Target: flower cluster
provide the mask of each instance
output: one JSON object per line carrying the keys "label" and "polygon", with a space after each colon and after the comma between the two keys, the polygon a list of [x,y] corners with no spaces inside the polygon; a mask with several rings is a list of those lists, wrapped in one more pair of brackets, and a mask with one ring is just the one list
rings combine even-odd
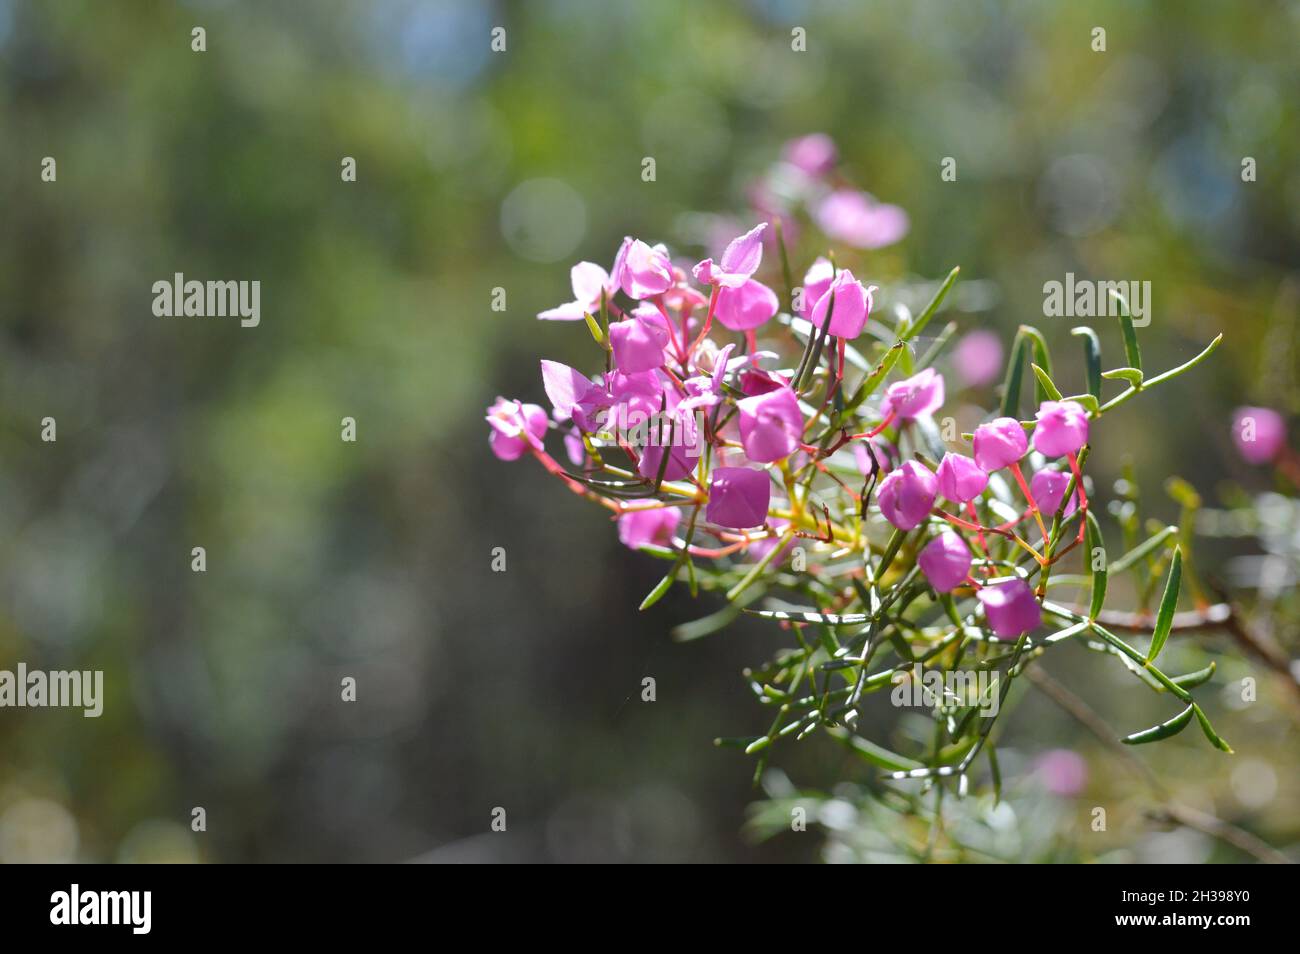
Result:
{"label": "flower cluster", "polygon": [[[1089,503],[1084,468],[1097,421],[1136,395],[1199,364],[1219,341],[1179,368],[1145,379],[1131,318],[1122,317],[1127,364],[1114,372],[1100,372],[1100,341],[1093,329],[1080,329],[1090,369],[1088,392],[1064,397],[1053,382],[1048,344],[1033,327],[1021,326],[1013,342],[999,408],[967,434],[956,434],[953,422],[971,406],[949,408],[945,369],[956,370],[957,390],[987,384],[1002,347],[990,331],[972,332],[947,367],[940,362],[956,322],[931,339],[921,336],[957,279],[956,268],[916,315],[895,300],[887,321],[876,313],[881,287],[863,280],[868,259],[809,255],[796,286],[780,217],[728,237],[716,254],[696,261],[675,258],[665,246],[627,237],[609,268],[583,261],[572,267],[573,301],[539,313],[540,320],[584,322],[604,363],[595,373],[542,359],[540,376],[551,409],[501,398],[488,411],[492,452],[505,461],[530,455],[568,488],[612,511],[621,543],[672,563],[641,606],[646,609],[678,581],[725,594],[731,609],[691,625],[688,638],[718,629],[744,610],[799,633],[799,648],[752,672],[751,683],[761,703],[781,702],[783,723],[745,746],[758,752],[782,736],[852,726],[863,694],[880,690],[913,665],[1003,667],[1004,685],[1048,647],[1070,638],[1125,659],[1147,683],[1187,704],[1176,719],[1125,741],[1146,741],[1179,730],[1194,715],[1211,742],[1226,749],[1186,689],[1155,668],[1161,629],[1145,657],[1098,621],[1106,590],[1104,540]],[[780,165],[814,224],[859,252],[902,237],[907,219],[830,180],[834,146],[818,136],[790,144]],[[950,715],[977,700],[949,700],[934,714],[961,760],[899,771],[906,777],[964,775],[988,733]],[[1048,588],[1068,581],[1053,568],[1089,538],[1090,608],[1049,600]],[[1183,557],[1164,532],[1139,546],[1173,560],[1161,614],[1173,618]],[[1128,381],[1127,389],[1103,402],[1102,378]],[[1020,417],[1025,379],[1036,393],[1032,415]],[[868,669],[889,646],[899,660],[874,674]],[[563,444],[567,467],[552,456],[547,440]],[[796,691],[804,679],[823,682],[811,695]],[[802,637],[807,625],[821,630],[819,641]],[[881,765],[916,764],[892,754]]]}
{"label": "flower cluster", "polygon": [[[778,315],[777,292],[757,279],[768,223],[761,223],[730,242],[718,258],[706,258],[689,268],[674,263],[666,248],[628,237],[619,249],[610,272],[588,261],[572,267],[574,301],[539,314],[544,320],[587,320],[607,355],[605,372],[595,378],[555,361],[541,361],[543,386],[552,408],[549,416],[537,405],[499,399],[488,412],[493,452],[508,461],[530,452],[578,492],[598,500],[618,514],[619,538],[634,549],[653,544],[695,557],[766,555],[779,538],[821,533],[815,518],[808,524],[811,482],[800,477],[832,472],[826,462],[837,454],[851,455],[863,478],[896,459],[899,440],[917,420],[930,420],[945,404],[945,377],[931,366],[884,387],[871,428],[813,444],[813,430],[842,391],[845,355],[867,326],[876,289],[820,257],[807,269],[802,286],[809,342],[834,339],[838,358],[828,362],[820,407],[798,388],[796,369],[780,369],[778,353],[757,348],[757,332]],[[1038,628],[1041,619],[1035,595],[1020,577],[981,585],[969,572],[975,556],[962,530],[987,557],[987,536],[1003,535],[1044,560],[1015,530],[1032,517],[1049,543],[1043,514],[1054,515],[1073,486],[1065,516],[1083,499],[1077,456],[1088,440],[1089,414],[1079,402],[1046,400],[1037,412],[1031,443],[1043,461],[1066,458],[1070,472],[1042,465],[1027,484],[1020,467],[1031,441],[1019,420],[1002,416],[980,426],[973,435],[973,457],[950,450],[933,470],[922,459],[902,460],[879,480],[873,501],[849,491],[859,515],[875,514],[901,532],[929,524],[933,534],[918,554],[919,567],[936,592],[947,593],[963,587],[976,591],[992,633],[1007,639]],[[983,526],[976,511],[993,474],[1006,469],[1013,475],[1028,505],[1019,518]],[[545,450],[543,438],[552,427],[561,431],[574,473],[566,472]],[[610,434],[606,422],[653,421],[657,432],[629,441],[627,429]],[[708,546],[681,536],[685,507],[695,510],[689,526],[716,539]],[[970,515],[967,521],[939,505],[940,499]],[[605,460],[616,452],[626,460],[621,470]],[[601,471],[622,481],[595,481],[591,475]],[[845,529],[838,539],[851,543],[855,535]],[[701,436],[710,453],[697,452]],[[826,541],[837,540],[833,523]]]}

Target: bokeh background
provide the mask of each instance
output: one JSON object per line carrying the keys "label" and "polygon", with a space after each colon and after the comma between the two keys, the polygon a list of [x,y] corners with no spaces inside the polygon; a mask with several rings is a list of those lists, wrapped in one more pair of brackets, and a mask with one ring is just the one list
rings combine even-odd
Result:
{"label": "bokeh background", "polygon": [[[905,241],[860,258],[869,280],[936,279],[958,264],[973,288],[951,315],[1010,341],[1019,322],[1036,322],[1055,345],[1062,389],[1083,384],[1070,319],[1042,319],[1042,283],[1065,275],[1152,281],[1154,321],[1141,335],[1148,367],[1167,368],[1226,332],[1213,362],[1108,418],[1090,468],[1103,490],[1129,462],[1153,517],[1177,515],[1160,482],[1179,472],[1213,505],[1272,486],[1231,452],[1231,409],[1250,402],[1295,414],[1300,199],[1297,61],[1300,3],[768,2],[102,2],[0,3],[0,667],[104,669],[107,700],[99,720],[72,710],[0,710],[0,860],[354,861],[443,860],[781,861],[825,858],[827,827],[849,841],[874,823],[843,799],[810,832],[758,839],[747,807],[763,798],[748,758],[711,742],[766,726],[739,673],[779,646],[780,634],[755,623],[678,646],[668,630],[717,606],[676,592],[643,615],[634,610],[663,567],[620,547],[606,518],[528,464],[491,458],[482,410],[498,394],[540,401],[537,357],[590,365],[592,345],[581,325],[536,322],[535,313],[569,299],[568,265],[583,257],[606,265],[627,233],[701,255],[715,214],[746,222],[747,189],[791,137],[822,130],[840,145],[843,173],[912,217]],[[1003,739],[1013,817],[995,854],[1009,859],[1226,861],[1246,856],[1201,832],[1152,824],[1141,814],[1150,799],[1098,743],[1044,699],[1025,697]],[[1239,754],[1220,757],[1194,732],[1142,754],[1181,799],[1293,852],[1300,836],[1299,742],[1292,690],[1210,631],[1174,648],[1174,670],[1220,660],[1208,707]],[[174,274],[262,281],[262,323],[153,317],[151,285]],[[1165,718],[1156,698],[1112,661],[1078,651],[1047,668],[1126,732]],[[771,785],[824,790],[861,772],[826,742],[779,752]],[[1078,750],[1091,770],[1079,796],[1053,796],[1034,780],[1033,758],[1054,747]],[[1207,575],[1260,548],[1250,537],[1206,543],[1199,562]],[[1259,676],[1259,701],[1239,705],[1233,678]],[[1112,807],[1108,833],[1088,830],[1091,806]],[[1117,329],[1098,324],[1108,355],[1119,354]],[[207,573],[190,572],[190,549],[207,548]],[[341,157],[356,157],[358,182],[340,181]],[[341,417],[358,420],[357,443],[340,441]],[[340,702],[342,677],[358,679],[358,701]],[[488,831],[496,806],[507,809],[508,833]],[[207,809],[207,832],[190,832],[192,807]],[[191,52],[192,27],[207,29],[207,53]],[[44,156],[57,158],[57,183],[39,179]],[[657,702],[640,701],[642,677],[657,679]],[[490,51],[492,27],[506,27],[507,51]],[[39,440],[45,416],[57,419],[57,443]],[[1272,635],[1295,648],[1295,616]],[[792,28],[807,30],[807,52],[790,51]],[[507,548],[507,572],[490,571],[496,546]],[[946,156],[957,159],[957,182],[939,178]],[[656,158],[656,182],[641,180],[644,156]],[[1257,160],[1257,182],[1241,181],[1246,156]],[[490,309],[493,288],[506,289],[506,311]],[[819,250],[808,235],[795,269]]]}

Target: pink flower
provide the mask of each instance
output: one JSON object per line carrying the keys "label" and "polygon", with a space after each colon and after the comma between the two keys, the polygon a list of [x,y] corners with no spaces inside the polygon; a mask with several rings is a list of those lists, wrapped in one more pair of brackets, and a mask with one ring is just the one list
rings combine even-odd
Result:
{"label": "pink flower", "polygon": [[768,287],[755,280],[751,279],[736,287],[724,286],[719,289],[714,315],[722,325],[733,331],[744,331],[758,327],[773,317],[779,309],[779,302],[776,294]]}
{"label": "pink flower", "polygon": [[788,386],[737,401],[742,444],[749,460],[760,463],[772,462],[786,457],[798,448],[801,441],[804,423],[794,391]]}
{"label": "pink flower", "polygon": [[986,488],[989,476],[970,458],[960,454],[948,452],[940,463],[936,474],[939,493],[944,497],[956,503],[965,503],[978,497]]}
{"label": "pink flower", "polygon": [[762,256],[762,235],[768,223],[761,223],[755,228],[731,241],[722,254],[720,263],[716,265],[711,257],[698,263],[693,270],[696,279],[707,285],[717,285],[729,288],[737,288],[745,284],[759,267]]}
{"label": "pink flower", "polygon": [[582,438],[582,432],[576,424],[565,432],[563,440],[568,458],[574,467],[583,467],[587,461],[586,448]]}
{"label": "pink flower", "polygon": [[544,320],[583,320],[585,313],[598,314],[602,293],[611,298],[617,285],[600,265],[584,261],[573,266],[571,270],[571,283],[574,295],[574,300],[558,307],[539,313],[537,317]]}
{"label": "pink flower", "polygon": [[718,526],[737,529],[756,527],[765,524],[770,498],[771,487],[769,477],[765,471],[742,467],[718,467],[713,471],[710,488],[710,495],[706,510],[706,520]]}
{"label": "pink flower", "polygon": [[492,430],[489,437],[491,451],[501,460],[512,461],[518,459],[530,448],[542,449],[542,440],[548,428],[549,419],[543,408],[534,404],[523,404],[517,400],[512,401],[499,397],[489,409],[486,418]]}
{"label": "pink flower", "polygon": [[576,424],[586,430],[591,430],[590,415],[599,407],[607,404],[605,392],[577,370],[561,363],[544,359],[540,363],[545,391],[559,420],[572,418]]}
{"label": "pink flower", "polygon": [[976,594],[983,607],[989,626],[998,637],[1013,639],[1038,627],[1041,623],[1041,609],[1027,583],[1019,577],[1002,583],[983,586]]}
{"label": "pink flower", "polygon": [[1019,461],[1027,451],[1028,444],[1021,424],[1014,418],[1002,417],[982,425],[974,432],[973,442],[974,458],[978,466],[988,474]]}
{"label": "pink flower", "polygon": [[868,318],[872,304],[871,294],[877,286],[865,287],[846,268],[837,274],[827,290],[817,302],[809,319],[818,332],[825,320],[833,295],[834,305],[830,320],[829,334],[850,340],[856,338],[862,331]]}
{"label": "pink flower", "polygon": [[656,312],[637,311],[631,318],[609,324],[609,336],[615,365],[625,373],[650,371],[664,364],[664,350],[671,340],[671,334],[664,317]]}
{"label": "pink flower", "polygon": [[[722,386],[729,367],[729,357],[736,345],[728,343],[713,359],[713,370],[711,376],[694,376],[683,382],[687,395],[678,405],[679,411],[690,411],[698,407],[707,408],[713,407],[723,401]],[[699,360],[704,355],[697,355],[697,365]],[[738,363],[744,359],[737,359]]]}
{"label": "pink flower", "polygon": [[953,352],[953,360],[956,370],[967,386],[979,387],[997,380],[1002,370],[1003,348],[1000,339],[996,333],[988,330],[976,330],[964,336],[956,345]]}
{"label": "pink flower", "polygon": [[[688,456],[685,444],[678,438],[667,449],[669,457],[662,479],[670,481],[682,480],[693,470],[694,460]],[[648,444],[642,450],[637,470],[642,476],[652,481],[658,477],[665,449],[661,444]],[[668,439],[665,435],[664,442]]]}
{"label": "pink flower", "polygon": [[[1071,478],[1068,473],[1045,469],[1036,472],[1030,482],[1030,490],[1041,513],[1048,517],[1055,514],[1060,505]],[[1078,497],[1076,490],[1065,510],[1063,516],[1067,516],[1077,508]]]}
{"label": "pink flower", "polygon": [[1057,457],[1076,452],[1088,441],[1088,414],[1082,405],[1073,401],[1049,401],[1042,403],[1036,415],[1038,423],[1033,436],[1035,450],[1047,457]]}
{"label": "pink flower", "polygon": [[810,177],[817,178],[823,176],[834,168],[838,159],[837,149],[833,141],[828,135],[821,133],[813,133],[787,142],[783,150],[783,159]]}
{"label": "pink flower", "polygon": [[917,461],[907,461],[898,469],[891,472],[880,483],[877,493],[877,500],[882,513],[891,524],[900,530],[909,531],[924,522],[933,507],[937,492],[937,483],[935,475]]}
{"label": "pink flower", "polygon": [[652,247],[642,241],[627,237],[620,248],[614,264],[612,278],[627,295],[639,300],[663,293],[675,284],[675,275],[667,252],[662,246]]}
{"label": "pink flower", "polygon": [[1053,749],[1042,754],[1034,760],[1035,774],[1049,793],[1063,797],[1072,797],[1081,794],[1087,783],[1088,769],[1086,760],[1075,751],[1067,749]]}
{"label": "pink flower", "polygon": [[937,592],[949,592],[965,580],[969,572],[972,558],[969,548],[958,534],[950,530],[945,530],[926,545],[918,555],[917,562],[926,578]]}
{"label": "pink flower", "polygon": [[676,507],[659,507],[629,511],[618,518],[618,533],[620,541],[629,548],[636,549],[648,544],[666,546],[670,544],[674,533],[681,519],[681,510]]}
{"label": "pink flower", "polygon": [[1269,408],[1244,406],[1235,411],[1233,425],[1233,439],[1240,455],[1249,463],[1257,465],[1269,463],[1277,458],[1286,444],[1287,437],[1285,421],[1281,414]]}
{"label": "pink flower", "polygon": [[914,376],[892,384],[887,388],[882,410],[886,413],[893,411],[899,419],[908,420],[932,413],[942,405],[945,397],[944,378],[932,368],[926,368]]}
{"label": "pink flower", "polygon": [[860,472],[864,477],[869,475],[872,471],[872,459],[873,455],[879,469],[887,472],[895,468],[898,461],[898,450],[891,442],[880,436],[876,436],[857,441],[852,445],[856,463]]}
{"label": "pink flower", "polygon": [[806,319],[810,318],[815,307],[830,287],[835,275],[834,267],[829,260],[819,257],[808,270],[804,276],[800,315]]}
{"label": "pink flower", "polygon": [[879,203],[868,194],[852,190],[838,190],[831,193],[821,200],[812,213],[818,225],[826,235],[863,249],[875,249],[895,243],[907,234],[909,227],[908,215],[899,207]]}

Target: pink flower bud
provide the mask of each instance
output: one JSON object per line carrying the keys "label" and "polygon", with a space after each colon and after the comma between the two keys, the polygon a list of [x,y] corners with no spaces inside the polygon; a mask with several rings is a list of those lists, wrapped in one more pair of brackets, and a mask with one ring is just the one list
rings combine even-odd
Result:
{"label": "pink flower bud", "polygon": [[1076,452],[1088,441],[1088,414],[1082,405],[1073,401],[1049,401],[1043,402],[1036,415],[1038,423],[1033,436],[1034,448],[1046,457],[1057,457]]}
{"label": "pink flower bud", "polygon": [[[1055,514],[1060,505],[1071,478],[1070,474],[1062,472],[1044,469],[1036,472],[1030,482],[1030,490],[1041,513],[1048,517]],[[1076,491],[1065,510],[1064,517],[1076,510],[1078,498]]]}
{"label": "pink flower bud", "polygon": [[947,530],[929,542],[918,555],[917,562],[928,581],[939,592],[949,592],[960,584],[968,575],[972,559],[971,553],[967,545],[957,533]]}
{"label": "pink flower bud", "polygon": [[893,411],[899,419],[908,420],[932,413],[942,405],[945,397],[944,378],[932,368],[928,368],[911,377],[892,384],[887,388],[882,410],[886,413]]}
{"label": "pink flower bud", "polygon": [[676,507],[659,507],[630,511],[618,518],[618,533],[620,541],[629,548],[636,549],[647,544],[666,546],[671,543],[672,537],[681,519],[681,510]]}
{"label": "pink flower bud", "polygon": [[976,594],[983,607],[988,624],[998,638],[1013,639],[1036,628],[1041,624],[1041,609],[1030,587],[1024,580],[1017,578],[1002,583],[984,586]]}
{"label": "pink flower bud", "polygon": [[710,488],[710,495],[706,510],[706,520],[718,526],[737,529],[757,527],[765,523],[770,499],[771,487],[769,477],[765,471],[741,467],[718,467],[713,471]]}
{"label": "pink flower bud", "polygon": [[794,391],[787,386],[737,401],[742,443],[746,454],[752,462],[767,463],[784,458],[797,449],[801,441],[804,423]]}
{"label": "pink flower bud", "polygon": [[829,289],[834,277],[834,267],[829,260],[819,257],[809,269],[803,278],[803,293],[801,299],[800,316],[806,319],[810,318],[816,305]]}
{"label": "pink flower bud", "polygon": [[612,278],[626,294],[635,299],[641,300],[667,291],[674,283],[674,272],[667,252],[660,247],[651,247],[644,242],[628,237],[620,248],[614,264]]}
{"label": "pink flower bud", "polygon": [[670,332],[662,315],[641,312],[628,319],[610,323],[609,336],[615,364],[619,370],[628,373],[650,371],[664,364],[664,350],[670,342]]}
{"label": "pink flower bud", "polygon": [[937,470],[938,491],[944,497],[956,503],[964,503],[978,497],[986,488],[989,476],[970,458],[960,454],[950,452],[945,454]]}
{"label": "pink flower bud", "polygon": [[487,420],[492,430],[489,437],[491,451],[501,460],[512,461],[518,459],[531,447],[542,449],[542,439],[548,429],[549,419],[543,408],[534,404],[524,404],[498,397],[497,401],[488,409]]}
{"label": "pink flower bud", "polygon": [[774,291],[757,281],[751,279],[736,287],[723,286],[719,291],[714,315],[722,325],[731,330],[742,331],[753,329],[763,324],[773,317],[779,309],[779,301]]}
{"label": "pink flower bud", "polygon": [[937,493],[937,481],[935,475],[922,464],[916,461],[907,461],[901,467],[887,475],[880,483],[877,493],[877,500],[882,513],[891,524],[900,530],[908,531],[921,524],[928,516],[933,506]]}
{"label": "pink flower bud", "polygon": [[1269,463],[1277,458],[1286,444],[1287,437],[1285,420],[1279,413],[1269,408],[1242,406],[1235,411],[1233,425],[1233,439],[1240,454],[1247,462],[1257,465]]}
{"label": "pink flower bud", "polygon": [[1015,418],[1002,417],[982,425],[975,430],[973,441],[974,459],[979,467],[988,474],[1019,461],[1027,451],[1028,444],[1022,426]]}
{"label": "pink flower bud", "polygon": [[827,290],[817,302],[809,319],[819,333],[825,320],[833,295],[834,307],[830,319],[829,334],[850,340],[856,338],[862,331],[869,316],[872,303],[871,294],[875,287],[866,288],[846,268],[837,274]]}

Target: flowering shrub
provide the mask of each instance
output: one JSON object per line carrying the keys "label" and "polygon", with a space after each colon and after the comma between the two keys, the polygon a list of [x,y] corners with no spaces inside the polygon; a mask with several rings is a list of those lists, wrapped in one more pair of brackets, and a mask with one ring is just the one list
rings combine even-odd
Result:
{"label": "flowering shrub", "polygon": [[[492,450],[505,461],[530,456],[572,491],[611,511],[622,543],[668,563],[667,572],[640,605],[649,608],[677,581],[724,596],[724,608],[676,631],[681,639],[717,632],[744,612],[783,628],[790,644],[745,675],[757,701],[775,711],[767,732],[729,741],[764,760],[774,743],[823,731],[893,778],[953,779],[963,793],[978,755],[985,753],[995,787],[999,774],[990,734],[1001,699],[1036,660],[1068,640],[1116,657],[1157,695],[1155,725],[1122,739],[1132,745],[1170,737],[1195,720],[1214,747],[1230,751],[1191,694],[1214,670],[1168,676],[1159,665],[1189,567],[1188,539],[1173,526],[1128,543],[1126,554],[1109,562],[1085,471],[1090,442],[1105,439],[1105,415],[1203,361],[1220,339],[1180,367],[1152,375],[1145,372],[1133,322],[1124,306],[1118,326],[1126,361],[1103,372],[1100,337],[1090,328],[1080,328],[1087,392],[1063,397],[1053,381],[1048,343],[1034,327],[1019,327],[1005,372],[1000,406],[967,435],[942,418],[947,388],[941,362],[955,325],[923,338],[958,277],[954,268],[919,314],[899,308],[883,319],[875,301],[881,291],[829,256],[810,262],[796,288],[778,220],[761,222],[733,239],[716,259],[676,263],[666,248],[628,237],[617,251],[611,270],[585,261],[572,267],[573,300],[538,317],[584,324],[597,349],[596,374],[542,359],[542,384],[551,409],[500,398],[488,412]],[[896,240],[907,218],[861,194],[811,185],[829,160],[824,142],[800,140],[788,160],[802,172],[812,220],[859,248]],[[934,743],[899,753],[873,739],[857,717],[864,696],[959,670],[993,677],[928,696]],[[1128,568],[1165,577],[1158,609],[1144,618],[1151,639],[1139,649],[1104,623],[1108,575]],[[987,367],[988,340],[979,340],[971,361]],[[1119,392],[1104,398],[1103,383],[1118,382]],[[1056,587],[1074,593],[1072,601],[1054,597]]]}

